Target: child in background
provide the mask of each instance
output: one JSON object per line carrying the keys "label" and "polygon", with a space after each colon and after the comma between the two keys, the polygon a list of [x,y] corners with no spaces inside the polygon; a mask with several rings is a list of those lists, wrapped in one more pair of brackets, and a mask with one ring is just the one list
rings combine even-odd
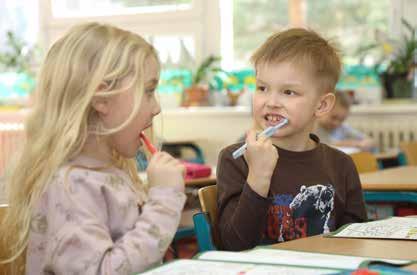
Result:
{"label": "child in background", "polygon": [[334,108],[327,114],[319,118],[315,132],[319,137],[322,143],[324,143],[338,147],[352,147],[357,148],[363,151],[371,151],[375,149],[375,144],[373,140],[365,134],[357,130],[350,127],[344,123],[349,114],[351,103],[349,96],[345,93],[340,91],[335,92],[336,102]]}
{"label": "child in background", "polygon": [[[233,160],[232,153],[243,144],[235,144],[223,149],[220,154],[217,169],[219,233],[223,248],[229,250],[242,250],[251,248],[259,244],[270,244],[330,232],[347,223],[366,221],[366,214],[359,177],[352,160],[349,156],[320,142],[317,136],[312,133],[315,121],[329,112],[333,107],[335,99],[334,89],[339,77],[341,66],[339,56],[331,44],[312,31],[295,28],[272,35],[253,55],[252,59],[256,72],[256,89],[253,100],[253,113],[254,125],[247,135],[247,150],[244,156]],[[289,121],[270,138],[258,137],[256,133],[281,122],[285,117]]]}
{"label": "child in background", "polygon": [[183,175],[184,167],[179,161],[162,152],[158,152],[151,158],[147,169],[148,185],[144,186],[138,177],[134,156],[142,144],[138,134],[151,126],[153,117],[160,112],[160,107],[155,98],[155,89],[158,83],[160,66],[155,49],[140,36],[108,25],[89,23],[74,27],[49,50],[39,76],[36,99],[33,111],[26,124],[26,144],[8,179],[10,208],[1,232],[4,239],[14,244],[12,248],[15,258],[27,249],[26,274],[131,274],[139,272],[161,261],[176,231],[185,200]]}

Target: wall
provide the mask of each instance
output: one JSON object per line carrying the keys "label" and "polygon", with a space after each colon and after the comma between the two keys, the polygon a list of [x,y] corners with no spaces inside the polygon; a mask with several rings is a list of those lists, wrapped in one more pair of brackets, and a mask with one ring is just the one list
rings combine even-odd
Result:
{"label": "wall", "polygon": [[[162,120],[159,118],[154,121],[154,129],[156,136],[171,142],[176,141],[195,141],[202,149],[205,155],[206,161],[211,165],[216,165],[219,152],[224,147],[234,143],[251,127],[252,123],[250,107],[197,107],[188,109],[184,108],[175,109],[167,111],[162,114]],[[348,121],[351,126],[356,127],[365,132],[373,135],[381,151],[388,151],[392,148],[398,148],[400,141],[417,140],[417,104],[405,104],[358,105],[352,107],[352,111]]]}
{"label": "wall", "polygon": [[216,165],[218,155],[221,149],[228,145],[236,142],[250,127],[252,123],[250,109],[245,107],[197,107],[193,108],[182,108],[170,110],[163,112],[160,118],[155,119],[154,124],[154,130],[157,137],[171,142],[176,141],[193,141],[202,148],[206,161],[211,165]]}

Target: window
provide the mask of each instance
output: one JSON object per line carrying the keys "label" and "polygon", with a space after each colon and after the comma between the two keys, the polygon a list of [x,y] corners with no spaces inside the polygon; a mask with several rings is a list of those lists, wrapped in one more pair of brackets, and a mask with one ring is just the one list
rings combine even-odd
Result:
{"label": "window", "polygon": [[38,6],[36,1],[28,0],[16,0],[14,1],[0,1],[0,51],[6,50],[7,46],[5,42],[6,40],[6,32],[11,31],[20,39],[21,39],[30,46],[35,45],[37,41],[38,25]]}
{"label": "window", "polygon": [[343,51],[345,63],[358,63],[358,57],[357,51],[361,46],[368,45],[375,42],[375,32],[377,29],[387,33],[388,30],[389,20],[390,0],[373,1],[355,0],[349,0],[339,1],[333,0],[331,1],[308,1],[306,11],[306,24],[331,38],[333,37],[337,39]]}
{"label": "window", "polygon": [[118,14],[141,13],[146,13],[165,12],[191,9],[192,0],[53,0],[52,5],[53,15],[56,17],[73,17],[92,16],[96,15],[101,16]]}
{"label": "window", "polygon": [[289,21],[288,16],[288,0],[279,0],[275,1],[265,0],[233,0],[233,28],[234,62],[239,65],[247,64],[251,55],[256,48],[260,46],[263,41],[275,31],[282,29],[287,26]]}
{"label": "window", "polygon": [[235,64],[248,65],[250,55],[272,33],[280,30],[288,26],[309,26],[328,38],[337,40],[344,54],[343,59],[344,63],[358,63],[357,49],[361,46],[369,44],[375,39],[374,33],[376,29],[386,32],[389,26],[389,12],[391,4],[390,0],[369,1],[365,0],[277,0],[273,1],[263,0],[233,0],[233,55]]}
{"label": "window", "polygon": [[201,60],[210,54],[220,54],[220,25],[217,9],[220,3],[216,0],[86,0],[40,0],[42,9],[41,23],[43,43],[47,49],[57,38],[61,36],[73,25],[88,21],[97,21],[114,25],[141,35],[155,46],[159,53],[164,68],[194,67]]}
{"label": "window", "polygon": [[154,37],[149,37],[147,40],[155,47],[158,52],[160,60],[163,65],[163,67],[169,69],[174,67],[178,67],[191,68],[194,66],[195,56],[195,43],[194,39],[190,36],[156,36]]}

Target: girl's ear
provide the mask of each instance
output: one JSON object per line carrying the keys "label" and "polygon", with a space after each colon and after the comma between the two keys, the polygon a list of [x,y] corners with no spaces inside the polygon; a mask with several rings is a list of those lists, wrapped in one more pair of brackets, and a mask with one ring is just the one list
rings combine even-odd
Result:
{"label": "girl's ear", "polygon": [[109,109],[109,103],[107,98],[99,95],[101,93],[102,93],[108,89],[108,85],[105,83],[101,83],[98,87],[95,94],[99,96],[94,96],[92,100],[92,107],[101,115],[105,115],[108,113]]}
{"label": "girl's ear", "polygon": [[333,109],[335,102],[335,97],[334,93],[327,93],[321,97],[319,102],[315,113],[316,117],[320,117],[327,114],[328,113]]}

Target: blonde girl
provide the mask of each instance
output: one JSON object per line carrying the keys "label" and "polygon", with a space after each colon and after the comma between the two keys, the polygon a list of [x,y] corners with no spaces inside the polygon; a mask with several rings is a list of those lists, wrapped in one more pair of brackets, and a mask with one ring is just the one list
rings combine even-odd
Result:
{"label": "blonde girl", "polygon": [[152,125],[152,118],[160,112],[160,107],[155,98],[155,90],[159,77],[159,63],[154,48],[138,35],[108,25],[89,23],[73,27],[69,32],[55,43],[49,51],[40,72],[33,111],[26,123],[26,143],[8,178],[9,211],[1,230],[3,239],[12,245],[12,260],[26,252],[26,274],[130,274],[139,272],[160,261],[174,236],[185,200],[184,190],[183,167],[179,161],[164,153],[158,151],[150,160],[147,171],[149,186],[145,189],[138,177],[134,157],[141,144],[138,134]]}

